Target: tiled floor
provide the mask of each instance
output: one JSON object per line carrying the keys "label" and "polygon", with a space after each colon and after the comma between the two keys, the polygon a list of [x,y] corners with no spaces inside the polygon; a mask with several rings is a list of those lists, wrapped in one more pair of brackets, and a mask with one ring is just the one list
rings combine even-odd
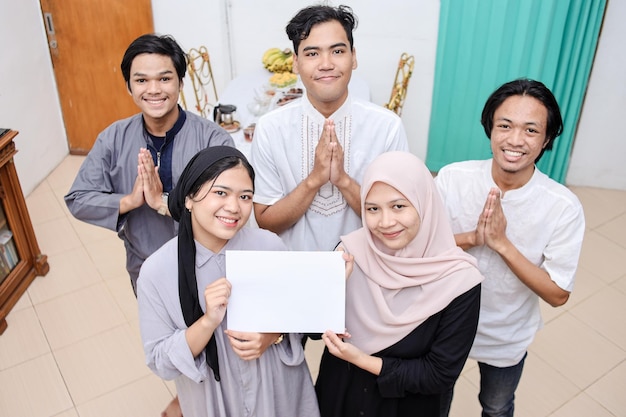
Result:
{"label": "tiled floor", "polygon": [[[87,225],[72,218],[65,207],[62,197],[67,191],[83,157],[70,156],[26,199],[41,250],[48,255],[50,271],[47,276],[37,278],[7,318],[9,327],[0,338],[0,417],[44,417],[157,416],[172,397],[175,386],[153,375],[145,365],[139,335],[136,304],[124,266],[124,250],[121,242],[113,232]],[[575,289],[566,306],[555,309],[544,306],[545,326],[531,347],[517,398],[517,417],[593,417],[626,416],[626,192],[576,187],[574,191],[584,204],[588,226]],[[476,398],[478,373],[475,363],[468,362],[457,384],[452,411],[452,417],[479,416],[480,412]],[[308,342],[307,355],[314,375],[321,350],[320,342]]]}

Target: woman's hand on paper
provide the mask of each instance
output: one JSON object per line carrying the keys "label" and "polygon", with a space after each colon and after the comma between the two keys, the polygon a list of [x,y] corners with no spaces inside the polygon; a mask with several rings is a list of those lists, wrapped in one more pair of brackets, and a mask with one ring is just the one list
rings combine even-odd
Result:
{"label": "woman's hand on paper", "polygon": [[228,336],[231,346],[236,354],[243,360],[251,360],[259,358],[277,339],[281,335],[278,333],[267,333],[245,332],[240,332],[232,330],[225,330],[225,334]]}

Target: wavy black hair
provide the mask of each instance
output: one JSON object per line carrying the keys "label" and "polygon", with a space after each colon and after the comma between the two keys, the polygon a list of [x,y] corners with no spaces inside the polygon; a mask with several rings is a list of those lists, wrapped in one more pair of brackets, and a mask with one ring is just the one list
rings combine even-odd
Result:
{"label": "wavy black hair", "polygon": [[337,7],[333,7],[324,5],[316,5],[310,6],[300,10],[290,21],[286,27],[286,32],[289,39],[293,42],[294,52],[297,56],[299,46],[302,40],[308,37],[313,26],[330,21],[335,20],[339,22],[345,30],[350,46],[351,51],[354,47],[353,32],[359,22],[349,6],[341,5]]}
{"label": "wavy black hair", "polygon": [[521,78],[505,83],[493,92],[487,100],[484,106],[481,117],[481,123],[488,138],[490,139],[493,126],[493,120],[495,112],[507,98],[517,95],[522,96],[530,96],[540,101],[545,107],[547,111],[546,141],[546,145],[536,159],[535,164],[542,156],[544,151],[552,149],[554,141],[562,132],[563,128],[563,123],[561,113],[556,99],[550,90],[542,83],[535,80],[525,78]]}

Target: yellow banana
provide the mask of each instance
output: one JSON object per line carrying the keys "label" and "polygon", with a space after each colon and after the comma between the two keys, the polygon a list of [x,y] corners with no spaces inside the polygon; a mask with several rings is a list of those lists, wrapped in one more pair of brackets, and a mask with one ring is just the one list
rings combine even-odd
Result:
{"label": "yellow banana", "polygon": [[282,52],[278,51],[270,55],[267,60],[268,65],[270,65],[270,66],[282,59]]}
{"label": "yellow banana", "polygon": [[263,54],[262,61],[265,64],[271,55],[275,54],[276,52],[280,52],[280,49],[278,48],[270,48]]}
{"label": "yellow banana", "polygon": [[262,58],[262,62],[265,68],[272,72],[291,72],[293,67],[293,54],[290,49],[286,49],[282,50],[278,48],[271,48],[266,50]]}

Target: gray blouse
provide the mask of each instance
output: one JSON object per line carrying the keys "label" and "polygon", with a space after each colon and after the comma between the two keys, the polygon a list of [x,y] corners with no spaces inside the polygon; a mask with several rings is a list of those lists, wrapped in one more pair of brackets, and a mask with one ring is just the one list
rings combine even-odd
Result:
{"label": "gray blouse", "polygon": [[[270,346],[259,359],[246,361],[234,353],[224,332],[228,315],[214,332],[217,344],[221,381],[217,382],[206,361],[204,351],[194,359],[185,338],[186,325],[181,310],[178,292],[177,238],[173,238],[148,258],[143,265],[138,280],[138,299],[140,326],[147,365],[161,378],[175,381],[183,415],[196,416],[288,416],[315,417],[320,416],[312,380],[304,356],[304,351],[299,334],[289,334],[282,343]],[[278,236],[265,230],[243,227],[217,255],[196,242],[196,270],[199,294],[203,294],[207,285],[225,275],[225,250],[287,250]],[[206,311],[204,296],[200,296],[201,308]]]}

